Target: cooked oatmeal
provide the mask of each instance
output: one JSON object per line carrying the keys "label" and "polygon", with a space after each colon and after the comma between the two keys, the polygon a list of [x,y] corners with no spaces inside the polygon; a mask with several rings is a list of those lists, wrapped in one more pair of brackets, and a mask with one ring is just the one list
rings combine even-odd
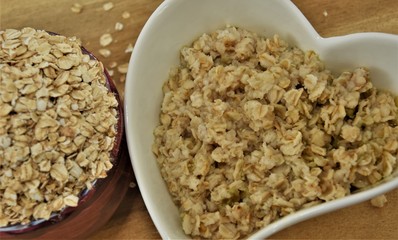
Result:
{"label": "cooked oatmeal", "polygon": [[161,107],[160,124],[154,131],[155,139],[153,147],[162,175],[175,202],[180,209],[182,226],[185,233],[196,238],[242,238],[284,216],[304,208],[343,197],[354,191],[374,184],[393,173],[397,168],[398,131],[397,122],[397,99],[390,93],[376,89],[371,83],[367,69],[361,68],[335,76],[327,69],[314,51],[304,51],[289,45],[276,35],[271,38],[266,38],[243,29],[230,26],[209,34],[204,34],[189,47],[183,47],[181,51],[181,65],[171,71],[169,79],[163,86],[164,97]]}

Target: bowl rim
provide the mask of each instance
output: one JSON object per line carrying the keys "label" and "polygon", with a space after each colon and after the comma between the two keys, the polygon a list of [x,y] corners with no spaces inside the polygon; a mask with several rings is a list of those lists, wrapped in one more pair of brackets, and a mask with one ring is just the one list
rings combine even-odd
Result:
{"label": "bowl rim", "polygon": [[[251,234],[248,238],[265,238],[285,228],[301,221],[362,202],[389,191],[398,187],[398,178],[395,174],[393,179],[378,186],[374,186],[369,190],[349,195],[343,198],[324,203],[307,209],[303,209],[282,218]],[[165,226],[165,223],[161,222],[157,213],[152,206],[154,206],[153,195],[144,189],[151,187],[145,180],[144,173],[140,171],[144,160],[137,157],[135,147],[139,137],[134,135],[134,129],[131,124],[133,116],[137,111],[131,109],[130,103],[133,101],[133,94],[126,94],[124,103],[126,136],[128,148],[133,169],[137,183],[141,190],[141,194],[148,211],[154,223],[162,238],[171,239],[170,234]],[[325,48],[346,42],[366,41],[376,39],[396,43],[398,42],[398,35],[387,33],[365,32],[367,33],[354,33],[341,36],[337,36],[325,38],[319,35],[301,11],[289,0],[274,0],[285,7],[289,14],[293,14],[299,24],[304,30],[306,35],[313,40],[309,44],[315,45],[317,49],[321,48]],[[133,85],[137,80],[134,75],[136,62],[140,61],[139,58],[141,47],[149,36],[152,26],[157,23],[159,16],[163,15],[165,10],[172,8],[187,0],[164,0],[152,14],[144,26],[136,41],[135,48],[131,56],[125,86],[126,93],[135,88]]]}

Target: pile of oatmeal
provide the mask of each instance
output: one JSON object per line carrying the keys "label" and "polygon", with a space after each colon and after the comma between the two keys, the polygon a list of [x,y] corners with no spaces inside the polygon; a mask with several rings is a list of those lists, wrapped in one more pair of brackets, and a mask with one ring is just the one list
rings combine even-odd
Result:
{"label": "pile of oatmeal", "polygon": [[78,38],[51,35],[46,32],[29,28],[25,28],[21,30],[9,29],[0,32],[0,227],[18,224],[27,224],[36,219],[49,219],[52,214],[60,211],[67,207],[76,207],[83,189],[91,189],[94,181],[107,176],[107,171],[112,168],[111,152],[115,143],[118,99],[107,88],[102,64],[88,55],[83,53]]}
{"label": "pile of oatmeal", "polygon": [[314,51],[304,51],[289,45],[278,37],[265,38],[245,30],[229,26],[210,34],[204,34],[190,46],[181,49],[181,65],[171,71],[170,77],[163,87],[164,97],[161,109],[160,124],[154,131],[155,138],[153,149],[158,161],[162,175],[181,213],[182,226],[185,233],[194,237],[219,239],[223,238],[234,239],[243,237],[284,216],[304,208],[343,197],[354,191],[374,184],[393,173],[397,168],[398,133],[396,99],[390,93],[375,89],[369,79],[368,71],[362,67],[333,77]]}

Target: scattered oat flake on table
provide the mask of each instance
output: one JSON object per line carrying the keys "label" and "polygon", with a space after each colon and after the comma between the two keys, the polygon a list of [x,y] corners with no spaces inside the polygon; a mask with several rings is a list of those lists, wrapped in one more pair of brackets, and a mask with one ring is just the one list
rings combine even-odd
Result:
{"label": "scattered oat flake on table", "polygon": [[100,38],[100,45],[104,47],[107,46],[112,43],[113,39],[111,34],[110,33],[107,33],[103,34]]}
{"label": "scattered oat flake on table", "polygon": [[116,61],[113,61],[109,64],[109,68],[114,68],[118,65]]}
{"label": "scattered oat flake on table", "polygon": [[71,11],[75,13],[81,13],[83,9],[83,6],[82,5],[78,3],[74,3],[71,8]]}
{"label": "scattered oat flake on table", "polygon": [[370,202],[372,206],[380,208],[384,206],[387,202],[387,199],[385,195],[384,194],[371,199]]}
{"label": "scattered oat flake on table", "polygon": [[323,14],[326,18],[328,16],[328,12],[325,10],[324,9]]}
{"label": "scattered oat flake on table", "polygon": [[121,31],[123,28],[125,26],[121,23],[120,22],[116,22],[115,26],[115,30],[117,31]]}
{"label": "scattered oat flake on table", "polygon": [[114,6],[115,5],[111,2],[106,2],[108,3],[103,4],[103,8],[106,12],[107,11],[111,10]]}
{"label": "scattered oat flake on table", "polygon": [[117,68],[119,73],[123,73],[123,74],[127,73],[128,65],[128,63],[124,63],[124,64],[118,66]]}
{"label": "scattered oat flake on table", "polygon": [[132,52],[134,48],[132,44],[130,42],[125,50],[125,54],[126,53]]}
{"label": "scattered oat flake on table", "polygon": [[99,54],[106,58],[110,56],[111,55],[111,51],[108,49],[104,48],[99,50]]}
{"label": "scattered oat flake on table", "polygon": [[112,77],[114,74],[114,70],[107,70],[109,75]]}
{"label": "scattered oat flake on table", "polygon": [[126,11],[125,10],[122,14],[122,18],[126,19],[129,18],[130,18],[130,13]]}
{"label": "scattered oat flake on table", "polygon": [[120,75],[119,81],[122,83],[124,83],[126,80],[126,76],[124,73],[121,77]]}

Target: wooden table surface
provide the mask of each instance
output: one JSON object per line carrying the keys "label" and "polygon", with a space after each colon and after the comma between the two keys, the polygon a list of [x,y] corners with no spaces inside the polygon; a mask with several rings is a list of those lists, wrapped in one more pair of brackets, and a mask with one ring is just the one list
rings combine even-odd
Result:
{"label": "wooden table surface", "polygon": [[[129,44],[134,44],[143,26],[150,15],[162,1],[158,0],[36,0],[20,0],[16,1],[0,0],[0,29],[30,27],[56,32],[63,35],[79,37],[85,47],[94,53],[105,65],[109,69],[114,72],[113,78],[122,97],[124,92],[123,73],[119,73],[117,67],[110,68],[115,61],[119,66],[129,62],[130,53],[125,51]],[[366,202],[303,222],[282,231],[272,236],[273,239],[376,239],[398,239],[398,189],[387,194],[388,203],[381,209],[373,207]],[[341,35],[358,32],[367,32],[371,31],[398,34],[398,0],[393,0],[292,0],[308,19],[321,36],[326,37]],[[150,218],[143,202],[138,187],[130,189],[122,203],[110,221],[99,231],[90,237],[90,239],[156,239],[160,237]],[[99,54],[101,47],[99,41],[100,36],[105,33],[110,33],[114,41],[107,47],[111,52],[110,56],[104,57]],[[72,12],[71,8],[74,3],[79,3],[83,7],[80,13]],[[103,3],[112,2],[114,7],[108,11],[103,10]],[[118,21],[125,27],[120,31],[115,31],[115,25]],[[130,13],[130,18],[123,18],[122,14],[126,11]]]}

